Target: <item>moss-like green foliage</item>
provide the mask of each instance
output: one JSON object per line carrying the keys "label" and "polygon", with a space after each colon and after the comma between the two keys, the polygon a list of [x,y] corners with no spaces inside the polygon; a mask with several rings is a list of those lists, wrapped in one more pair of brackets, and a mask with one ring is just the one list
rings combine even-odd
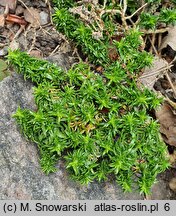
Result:
{"label": "moss-like green foliage", "polygon": [[35,100],[38,107],[36,112],[19,108],[14,116],[26,137],[38,144],[41,158],[40,163],[44,172],[49,173],[55,171],[55,164],[59,158],[63,158],[72,177],[84,184],[91,182],[95,179],[99,181],[106,180],[110,174],[114,175],[117,181],[125,191],[130,191],[134,181],[138,184],[140,192],[147,194],[155,180],[158,173],[162,172],[168,167],[166,147],[160,137],[158,123],[149,114],[163,101],[147,89],[137,87],[137,78],[143,68],[152,64],[153,56],[143,49],[141,29],[157,28],[158,22],[173,23],[175,19],[175,13],[173,9],[162,9],[158,18],[154,14],[162,1],[157,0],[153,1],[147,0],[145,13],[140,13],[133,21],[130,16],[141,6],[138,2],[130,0],[126,8],[114,1],[108,0],[104,6],[104,1],[99,1],[99,4],[95,5],[88,2],[81,6],[74,1],[53,0],[57,7],[53,19],[58,30],[74,41],[79,48],[88,56],[88,60],[101,68],[101,74],[91,71],[90,66],[86,63],[81,62],[66,72],[56,66],[45,61],[29,57],[26,53],[22,53],[18,51],[9,52],[8,60],[16,67],[18,72],[23,74],[25,78],[30,79],[37,85],[34,89]]}
{"label": "moss-like green foliage", "polygon": [[8,59],[16,68],[18,72],[23,73],[25,77],[33,80],[37,85],[34,89],[35,101],[39,109],[35,112],[28,110],[19,108],[14,116],[21,127],[23,132],[27,138],[37,143],[40,151],[42,169],[47,173],[55,171],[54,165],[60,157],[65,158],[66,167],[70,172],[73,178],[83,183],[87,183],[96,179],[100,181],[106,180],[109,174],[114,174],[119,184],[128,192],[131,188],[132,180],[135,175],[141,192],[148,193],[158,173],[164,171],[168,165],[166,158],[166,148],[159,135],[158,124],[147,113],[158,105],[160,101],[153,93],[146,89],[142,91],[138,89],[135,82],[129,78],[125,71],[117,61],[109,68],[104,72],[104,77],[91,71],[88,65],[84,63],[80,63],[72,68],[67,73],[54,65],[44,61],[29,57],[26,53],[16,51],[9,53]]}
{"label": "moss-like green foliage", "polygon": [[89,58],[92,62],[100,64],[105,63],[110,59],[108,59],[107,50],[107,44],[105,40],[101,41],[100,40],[98,41],[92,38],[92,30],[88,27],[87,27],[80,21],[75,19],[75,17],[69,13],[67,9],[63,8],[64,9],[56,10],[53,20],[58,24],[56,24],[58,31],[62,32],[63,33],[69,38],[75,40],[77,43],[77,45],[80,45],[85,53],[88,54]]}
{"label": "moss-like green foliage", "polygon": [[163,9],[160,14],[160,17],[159,18],[161,22],[165,22],[167,24],[174,24],[175,26],[176,22],[176,9]]}

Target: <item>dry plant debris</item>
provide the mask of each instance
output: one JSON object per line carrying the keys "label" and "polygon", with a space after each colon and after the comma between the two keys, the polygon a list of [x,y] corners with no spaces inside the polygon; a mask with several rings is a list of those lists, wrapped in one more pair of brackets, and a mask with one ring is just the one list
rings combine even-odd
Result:
{"label": "dry plant debris", "polygon": [[20,17],[16,15],[12,14],[8,14],[5,19],[7,21],[5,22],[16,23],[20,25],[27,25],[27,24],[26,20],[22,17]]}
{"label": "dry plant debris", "polygon": [[[1,34],[0,41],[0,57],[4,57],[7,53],[8,48],[14,49],[18,48],[22,50],[42,58],[50,55],[54,55],[56,53],[60,50],[61,42],[66,42],[65,37],[58,33],[55,29],[52,23],[51,16],[52,16],[51,12],[51,8],[50,1],[41,0],[37,1],[28,1],[18,0],[16,1],[0,1],[0,36]],[[14,2],[13,9],[9,8],[9,4],[13,4],[11,3]]]}
{"label": "dry plant debris", "polygon": [[160,125],[160,130],[163,135],[163,137],[164,141],[168,144],[176,147],[176,116],[173,112],[171,106],[167,103],[165,102],[157,112],[156,110],[156,116],[159,121]]}
{"label": "dry plant debris", "polygon": [[0,14],[0,27],[4,27],[5,23],[5,19],[4,15]]}
{"label": "dry plant debris", "polygon": [[170,154],[169,160],[172,167],[172,168],[176,169],[176,150],[174,150],[172,154]]}
{"label": "dry plant debris", "polygon": [[152,66],[148,67],[146,67],[143,73],[139,78],[139,83],[140,81],[143,85],[151,90],[152,90],[156,91],[154,89],[154,85],[156,81],[157,81],[159,77],[163,76],[164,73],[167,68],[168,64],[166,61],[166,60],[160,58],[156,56],[154,59]]}
{"label": "dry plant debris", "polygon": [[8,5],[9,9],[12,9],[10,10],[15,11],[17,2],[17,0],[1,0],[0,3],[1,6],[5,6]]}
{"label": "dry plant debris", "polygon": [[162,49],[167,48],[167,46],[169,46],[173,49],[172,50],[176,52],[176,26],[173,26],[169,28],[168,31],[168,35],[165,37],[164,38],[159,49],[159,50],[163,50]]}

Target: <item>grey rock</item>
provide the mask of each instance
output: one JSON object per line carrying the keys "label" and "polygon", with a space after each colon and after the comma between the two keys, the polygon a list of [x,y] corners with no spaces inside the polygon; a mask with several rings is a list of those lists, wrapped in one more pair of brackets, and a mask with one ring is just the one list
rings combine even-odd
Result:
{"label": "grey rock", "polygon": [[40,24],[42,25],[46,25],[49,21],[49,17],[48,13],[45,12],[45,11],[41,11],[43,12],[40,12]]}
{"label": "grey rock", "polygon": [[5,8],[0,6],[0,14],[4,14],[4,12]]}
{"label": "grey rock", "polygon": [[154,200],[162,200],[166,199],[166,200],[170,199],[171,195],[171,192],[167,186],[165,181],[164,180],[160,180],[160,181],[153,185],[152,190],[151,199]]}
{"label": "grey rock", "polygon": [[8,51],[8,47],[5,46],[3,49],[0,49],[0,56],[4,56],[7,55]]}
{"label": "grey rock", "polygon": [[151,197],[149,197],[153,200],[176,200],[176,191],[171,190],[170,187],[170,181],[174,178],[172,177],[176,178],[176,170],[173,168],[171,168],[165,171],[166,172],[160,173],[157,177],[157,181],[153,186],[151,192]]}
{"label": "grey rock", "polygon": [[102,200],[107,199],[120,199],[118,200],[127,199],[144,199],[138,192],[128,193],[123,193],[121,187],[117,185],[115,181],[112,180],[107,182],[101,183],[94,182],[86,186],[82,186],[77,182],[71,180],[65,168],[64,162],[62,160],[58,161],[57,168],[57,172],[47,176],[41,171],[39,163],[39,157],[36,145],[25,139],[12,116],[15,112],[18,106],[31,109],[36,110],[34,99],[32,94],[33,90],[32,91],[33,84],[28,81],[24,81],[23,77],[13,72],[13,75],[4,79],[0,84],[0,90],[1,94],[0,101],[0,175],[0,199],[2,200],[6,199],[31,200],[37,200],[80,199],[98,199]]}
{"label": "grey rock", "polygon": [[20,5],[18,5],[15,12],[17,16],[18,15],[19,15],[23,13],[25,9],[23,9],[25,8]]}
{"label": "grey rock", "polygon": [[71,60],[70,62],[68,54],[64,53],[57,53],[51,56],[49,56],[45,59],[51,62],[52,63],[58,64],[56,65],[60,67],[61,67],[65,70],[68,70],[71,66]]}

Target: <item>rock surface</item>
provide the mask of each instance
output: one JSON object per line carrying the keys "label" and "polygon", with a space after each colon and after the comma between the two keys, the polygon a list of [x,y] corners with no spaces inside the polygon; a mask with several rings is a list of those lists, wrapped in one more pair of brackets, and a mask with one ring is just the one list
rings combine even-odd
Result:
{"label": "rock surface", "polygon": [[42,25],[46,25],[49,21],[49,17],[48,13],[47,13],[43,11],[41,12],[40,13],[40,24]]}
{"label": "rock surface", "polygon": [[[150,197],[150,199],[155,200],[176,200],[176,191],[170,189],[170,186],[171,180],[176,179],[176,172],[175,168],[171,168],[167,170],[163,173],[160,173],[157,178],[157,183],[153,185],[152,189],[152,193]],[[174,185],[172,184],[172,186],[176,186]]]}
{"label": "rock surface", "polygon": [[77,183],[71,180],[65,169],[63,161],[58,162],[57,166],[58,170],[57,172],[47,176],[42,173],[38,160],[38,154],[36,145],[26,140],[21,133],[15,121],[12,117],[12,115],[16,110],[18,106],[25,108],[36,109],[36,108],[32,94],[32,90],[33,84],[28,81],[24,81],[23,77],[13,72],[13,75],[4,79],[0,84],[0,90],[1,94],[0,101],[0,175],[1,182],[0,187],[0,199],[17,199],[21,200],[30,199],[36,200],[71,199],[133,199],[143,199],[138,193],[123,193],[120,187],[114,182],[107,182],[100,184],[95,182],[87,186],[81,186]]}

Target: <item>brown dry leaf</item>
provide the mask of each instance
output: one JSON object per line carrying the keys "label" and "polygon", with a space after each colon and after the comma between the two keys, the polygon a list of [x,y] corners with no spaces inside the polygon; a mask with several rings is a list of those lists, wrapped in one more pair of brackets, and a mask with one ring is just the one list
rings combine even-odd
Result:
{"label": "brown dry leaf", "polygon": [[155,90],[154,89],[153,87],[158,78],[158,76],[162,73],[164,68],[166,68],[168,64],[165,60],[158,57],[155,57],[153,63],[154,64],[150,67],[146,67],[143,74],[139,77],[138,81],[140,82],[138,83],[141,83],[147,88],[151,90]]}
{"label": "brown dry leaf", "polygon": [[176,50],[176,26],[172,26],[168,31],[168,35],[165,37],[164,37],[160,47],[159,50],[160,51],[165,48],[166,48],[168,44],[175,52]]}
{"label": "brown dry leaf", "polygon": [[175,151],[171,154],[169,154],[169,161],[170,163],[172,168],[176,168],[176,151]]}
{"label": "brown dry leaf", "polygon": [[12,23],[16,23],[20,25],[25,25],[28,23],[24,20],[25,19],[16,15],[10,14],[8,14],[6,18],[6,21]]}
{"label": "brown dry leaf", "polygon": [[169,181],[169,186],[172,191],[176,192],[176,178],[172,178],[170,182]]}
{"label": "brown dry leaf", "polygon": [[160,109],[156,111],[156,116],[160,124],[160,131],[162,135],[163,133],[163,138],[166,143],[172,146],[175,146],[176,148],[176,115],[174,115],[174,114],[171,107],[168,103],[165,102],[160,108]]}
{"label": "brown dry leaf", "polygon": [[176,114],[176,103],[171,100],[167,97],[165,97],[165,99],[171,107],[173,113]]}
{"label": "brown dry leaf", "polygon": [[4,27],[5,23],[5,18],[3,14],[0,14],[0,27]]}
{"label": "brown dry leaf", "polygon": [[32,8],[25,9],[24,12],[24,17],[27,22],[31,23],[32,26],[37,28],[38,27],[40,26],[40,17],[39,12],[35,9],[31,7]]}
{"label": "brown dry leaf", "polygon": [[0,4],[1,6],[5,6],[8,5],[9,9],[13,10],[14,11],[15,11],[17,0],[0,0]]}

